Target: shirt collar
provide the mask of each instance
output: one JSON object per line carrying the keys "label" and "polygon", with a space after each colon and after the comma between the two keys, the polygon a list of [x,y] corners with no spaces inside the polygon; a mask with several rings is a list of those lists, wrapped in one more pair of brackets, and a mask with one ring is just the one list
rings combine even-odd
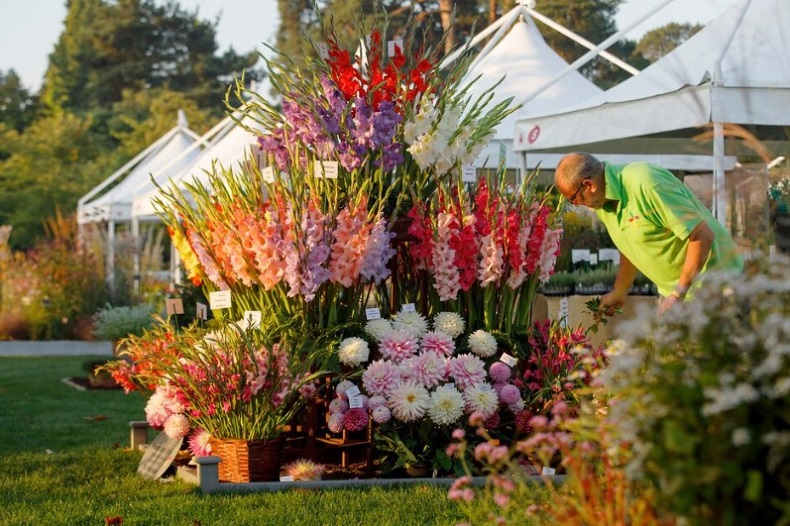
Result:
{"label": "shirt collar", "polygon": [[612,204],[617,212],[624,206],[623,200],[622,175],[621,167],[609,163],[604,160],[605,188],[605,197],[607,201],[617,202]]}

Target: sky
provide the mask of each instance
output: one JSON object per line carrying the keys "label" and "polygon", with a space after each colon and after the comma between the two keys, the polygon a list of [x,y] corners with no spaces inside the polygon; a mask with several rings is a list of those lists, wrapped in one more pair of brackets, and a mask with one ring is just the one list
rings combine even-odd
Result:
{"label": "sky", "polygon": [[[47,66],[48,58],[62,30],[66,12],[66,0],[0,0],[0,71],[5,72],[14,69],[25,87],[34,93],[39,89]],[[263,43],[273,44],[275,31],[280,21],[275,0],[178,0],[181,7],[190,11],[198,10],[199,18],[213,20],[220,15],[217,37],[220,54],[231,47],[240,54],[255,49],[264,52]],[[648,30],[673,22],[706,23],[720,14],[736,0],[671,0],[668,5],[629,32],[626,36],[636,41]],[[616,19],[618,28],[622,29],[653,9],[670,0],[624,0]],[[535,10],[540,11],[540,0],[536,0]]]}

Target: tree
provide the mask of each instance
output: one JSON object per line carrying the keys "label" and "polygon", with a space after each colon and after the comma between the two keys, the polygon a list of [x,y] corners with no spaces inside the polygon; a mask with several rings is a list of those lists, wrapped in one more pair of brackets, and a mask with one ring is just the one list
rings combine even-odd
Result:
{"label": "tree", "polygon": [[10,69],[7,74],[0,71],[0,123],[4,124],[10,128],[21,132],[30,124],[35,116],[35,106],[36,98],[30,94],[28,90],[21,85],[20,79],[14,70]]}
{"label": "tree", "polygon": [[647,32],[640,40],[635,48],[635,52],[640,54],[650,62],[654,62],[666,55],[688,39],[704,27],[700,24],[678,23],[673,22]]}

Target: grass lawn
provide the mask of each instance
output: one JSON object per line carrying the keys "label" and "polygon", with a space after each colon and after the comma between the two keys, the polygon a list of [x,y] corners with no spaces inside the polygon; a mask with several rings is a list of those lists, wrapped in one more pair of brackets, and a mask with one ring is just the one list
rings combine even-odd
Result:
{"label": "grass lawn", "polygon": [[446,499],[446,489],[421,486],[397,489],[367,489],[244,494],[202,495],[195,486],[180,481],[160,482],[139,477],[135,471],[143,454],[129,451],[129,421],[143,419],[145,400],[137,394],[125,395],[121,390],[99,391],[80,391],[61,382],[63,377],[83,375],[82,366],[85,357],[46,357],[28,358],[0,357],[0,525],[103,525],[106,517],[122,516],[124,525],[318,525],[454,524],[466,520],[460,508]]}

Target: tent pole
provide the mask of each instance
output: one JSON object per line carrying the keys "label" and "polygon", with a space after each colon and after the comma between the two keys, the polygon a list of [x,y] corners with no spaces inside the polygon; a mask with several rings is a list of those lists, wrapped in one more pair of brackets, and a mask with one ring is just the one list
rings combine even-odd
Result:
{"label": "tent pole", "polygon": [[723,124],[719,122],[714,122],[713,127],[714,132],[713,143],[713,165],[714,169],[713,180],[713,193],[714,215],[722,224],[727,225],[726,210],[726,185],[724,169],[724,141]]}
{"label": "tent pole", "polygon": [[132,235],[134,251],[133,252],[133,296],[137,302],[139,298],[141,286],[140,251],[141,250],[140,243],[140,232],[139,217],[132,217]]}
{"label": "tent pole", "polygon": [[115,251],[115,221],[111,217],[108,222],[107,231],[107,242],[106,265],[105,269],[106,275],[105,279],[112,297],[114,297],[115,289],[114,269]]}

